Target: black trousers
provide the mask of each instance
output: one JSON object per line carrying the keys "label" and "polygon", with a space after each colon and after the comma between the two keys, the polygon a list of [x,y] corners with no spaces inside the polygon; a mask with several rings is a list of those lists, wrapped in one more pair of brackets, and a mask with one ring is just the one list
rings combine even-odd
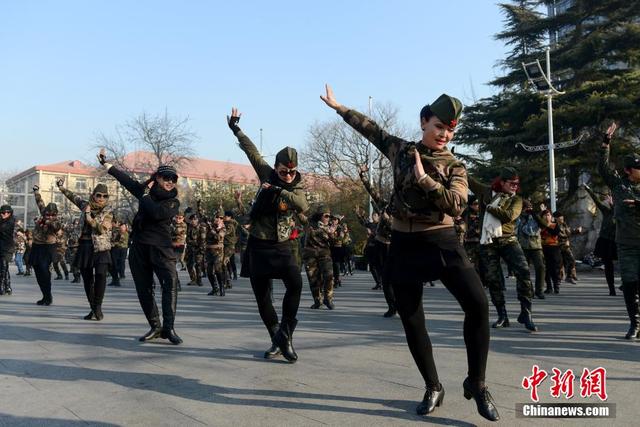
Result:
{"label": "black trousers", "polygon": [[381,282],[385,299],[390,310],[395,310],[396,308],[395,296],[393,288],[391,284],[390,267],[388,262],[389,256],[390,245],[376,240],[375,246],[376,246],[375,254],[377,258],[376,265],[381,273]]}
{"label": "black trousers", "polygon": [[31,264],[34,270],[37,282],[43,295],[43,299],[51,301],[52,299],[51,284],[51,275],[50,268],[53,259],[55,248],[55,244],[37,244],[33,243],[30,258]]}
{"label": "black trousers", "polygon": [[480,279],[474,267],[469,261],[452,227],[444,229],[415,233],[407,233],[393,232],[390,254],[391,270],[397,308],[403,324],[408,345],[415,362],[427,386],[438,386],[439,380],[432,352],[432,345],[425,324],[425,315],[423,307],[423,282],[439,278],[459,303],[464,312],[463,336],[466,347],[469,379],[473,384],[484,383],[489,345],[489,330],[488,301]]}
{"label": "black trousers", "polygon": [[278,316],[275,310],[271,296],[272,279],[281,279],[286,289],[282,305],[282,323],[287,323],[295,326],[297,313],[300,302],[302,287],[301,271],[291,249],[290,243],[265,241],[251,238],[248,245],[250,269],[250,280],[253,292],[257,303],[260,316],[270,335],[278,324]]}
{"label": "black trousers", "polygon": [[544,245],[543,250],[546,270],[545,279],[547,289],[559,289],[560,285],[560,279],[562,263],[561,246],[554,246]]}
{"label": "black trousers", "polygon": [[130,247],[129,264],[139,301],[145,315],[151,327],[157,328],[161,326],[158,308],[156,304],[153,286],[153,277],[154,273],[159,279],[162,295],[163,328],[167,330],[173,329],[177,305],[177,284],[176,257],[172,247],[162,247],[140,243],[134,241]]}
{"label": "black trousers", "polygon": [[86,295],[90,306],[92,309],[96,306],[101,306],[105,295],[107,272],[109,265],[107,264],[99,264],[94,267],[85,268],[80,270]]}

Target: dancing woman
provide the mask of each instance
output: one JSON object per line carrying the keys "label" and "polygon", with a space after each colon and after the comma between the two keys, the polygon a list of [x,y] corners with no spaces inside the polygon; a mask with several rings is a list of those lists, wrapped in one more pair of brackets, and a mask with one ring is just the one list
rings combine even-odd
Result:
{"label": "dancing woman", "polygon": [[453,137],[462,106],[458,99],[443,94],[434,102],[420,110],[420,121],[423,132],[421,142],[410,142],[388,134],[369,118],[338,103],[331,88],[326,85],[326,95],[320,98],[341,116],[346,122],[370,141],[390,160],[394,176],[392,236],[389,259],[397,309],[403,324],[409,348],[426,384],[426,394],[416,410],[421,416],[430,413],[443,402],[445,392],[439,380],[426,327],[422,302],[423,282],[439,279],[458,301],[465,313],[463,333],[467,351],[468,375],[463,384],[465,399],[475,399],[479,413],[485,418],[495,421],[500,417],[484,382],[489,345],[488,302],[478,275],[468,259],[455,232],[453,219],[461,214],[466,204],[468,191],[466,169],[445,147]]}
{"label": "dancing woman", "polygon": [[[177,305],[177,285],[176,256],[172,246],[171,225],[173,218],[178,214],[179,208],[176,185],[178,176],[174,166],[162,165],[144,182],[139,182],[107,162],[103,152],[97,156],[100,162],[110,174],[138,200],[139,208],[133,220],[129,258],[129,263],[139,301],[151,329],[138,340],[144,342],[160,337],[168,340],[175,345],[182,344],[182,339],[174,332],[174,324]],[[154,274],[158,277],[162,293],[162,304],[163,322],[161,323],[153,289],[153,278]]]}
{"label": "dancing woman", "polygon": [[56,203],[49,203],[46,207],[39,192],[39,186],[34,184],[33,189],[35,198],[41,217],[35,221],[35,227],[33,231],[33,242],[29,257],[29,263],[33,267],[39,287],[43,295],[42,299],[35,302],[39,305],[49,306],[52,302],[51,281],[51,275],[50,268],[53,260],[57,239],[57,233],[62,228],[62,224],[58,219],[58,209]]}
{"label": "dancing woman", "polygon": [[[297,170],[298,161],[296,149],[285,147],[276,154],[274,168],[266,162],[254,144],[239,128],[240,113],[233,107],[231,117],[227,117],[229,127],[237,138],[241,149],[244,151],[258,176],[261,186],[250,212],[250,235],[248,243],[248,256],[250,280],[261,318],[272,339],[272,347],[265,352],[264,358],[272,358],[281,354],[292,364],[298,357],[292,344],[292,335],[297,324],[296,316],[299,307],[302,285],[300,267],[293,253],[289,240],[293,227],[293,217],[295,213],[301,213],[309,209],[300,174]],[[282,279],[286,289],[283,301],[282,320],[280,324],[270,296],[271,279]]]}
{"label": "dancing woman", "polygon": [[113,213],[108,204],[109,195],[107,186],[101,183],[95,186],[89,199],[86,200],[64,187],[64,179],[58,179],[56,183],[60,191],[74,204],[79,208],[82,213],[79,226],[80,230],[79,245],[73,261],[73,266],[80,271],[85,291],[91,310],[83,319],[88,320],[94,319],[98,321],[103,320],[102,304],[105,294],[107,273],[112,262],[110,253],[111,247]]}

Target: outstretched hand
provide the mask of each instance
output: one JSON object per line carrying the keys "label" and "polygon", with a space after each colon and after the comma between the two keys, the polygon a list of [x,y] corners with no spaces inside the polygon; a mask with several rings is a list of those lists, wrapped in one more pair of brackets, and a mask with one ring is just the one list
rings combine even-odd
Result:
{"label": "outstretched hand", "polygon": [[101,148],[98,154],[97,153],[97,158],[100,164],[103,165],[105,164],[107,160],[106,157],[106,152],[104,148]]}
{"label": "outstretched hand", "polygon": [[237,108],[233,107],[232,109],[231,116],[227,116],[227,122],[230,129],[235,133],[241,130],[238,125],[241,115]]}
{"label": "outstretched hand", "polygon": [[58,188],[62,188],[64,185],[64,178],[59,178],[56,180],[56,184]]}
{"label": "outstretched hand", "polygon": [[326,95],[324,96],[320,96],[321,100],[325,102],[326,105],[335,110],[338,110],[341,106],[341,104],[337,102],[332,89],[328,84],[325,84]]}
{"label": "outstretched hand", "polygon": [[606,131],[603,139],[603,143],[604,145],[608,145],[610,143],[617,128],[617,124],[615,122],[611,122],[613,123],[608,127]]}
{"label": "outstretched hand", "polygon": [[33,191],[35,192],[39,191],[39,187],[38,185],[34,185],[32,188]]}

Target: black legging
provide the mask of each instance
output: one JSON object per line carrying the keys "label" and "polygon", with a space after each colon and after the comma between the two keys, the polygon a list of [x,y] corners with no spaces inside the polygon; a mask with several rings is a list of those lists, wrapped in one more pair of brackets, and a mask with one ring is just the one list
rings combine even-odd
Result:
{"label": "black legging", "polygon": [[[480,280],[473,267],[451,267],[443,269],[440,279],[448,290],[456,299],[465,313],[463,332],[467,355],[469,380],[473,383],[484,383],[489,345],[489,332],[488,301]],[[425,316],[422,302],[423,286],[421,282],[410,283],[393,285],[397,308],[403,324],[409,348],[416,364],[422,375],[427,386],[437,386],[439,382],[437,371],[432,352],[432,345],[425,324]]]}
{"label": "black legging", "polygon": [[545,261],[546,272],[545,277],[546,286],[548,290],[552,289],[559,289],[560,283],[561,268],[562,260],[561,249],[559,246],[543,245],[543,250]]}
{"label": "black legging", "polygon": [[87,299],[92,309],[96,306],[101,306],[104,298],[106,286],[106,281],[108,266],[106,265],[99,265],[95,267],[95,274],[94,271],[94,267],[90,267],[82,269],[80,271],[82,278]]}
{"label": "black legging", "polygon": [[614,274],[614,262],[613,258],[609,257],[604,257],[606,258],[602,258],[604,266],[605,276],[608,287],[611,292],[615,292],[615,288],[614,283],[615,283]]}
{"label": "black legging", "polygon": [[37,282],[43,295],[43,299],[52,302],[51,279],[50,267],[53,259],[54,244],[33,244],[30,259],[35,274]]}
{"label": "black legging", "polygon": [[[302,287],[302,280],[300,270],[294,266],[281,270],[279,276],[282,280],[286,289],[282,305],[282,323],[295,321],[300,302]],[[272,331],[278,324],[278,317],[273,305],[271,297],[271,275],[257,276],[252,275],[250,278],[251,285],[255,296],[259,311],[260,316],[268,331]]]}

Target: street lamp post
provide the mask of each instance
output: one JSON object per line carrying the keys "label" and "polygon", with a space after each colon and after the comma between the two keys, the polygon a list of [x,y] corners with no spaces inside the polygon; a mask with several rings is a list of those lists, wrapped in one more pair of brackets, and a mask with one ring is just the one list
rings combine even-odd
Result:
{"label": "street lamp post", "polygon": [[553,96],[559,95],[565,93],[554,88],[551,83],[550,52],[550,48],[546,47],[546,75],[543,70],[539,60],[528,63],[522,63],[523,68],[528,79],[534,86],[539,93],[543,94],[547,97],[548,119],[548,142],[549,164],[549,170],[550,206],[552,211],[556,211],[556,193],[555,170],[554,140],[553,129],[553,109],[552,100]]}
{"label": "street lamp post", "polygon": [[[372,156],[373,152],[371,143],[368,143],[368,157],[369,179],[369,183],[371,188],[373,188],[373,160]],[[369,95],[368,104],[368,114],[371,119],[372,117],[372,106],[373,98]],[[373,210],[373,200],[370,194],[369,196],[369,218],[372,218]]]}

